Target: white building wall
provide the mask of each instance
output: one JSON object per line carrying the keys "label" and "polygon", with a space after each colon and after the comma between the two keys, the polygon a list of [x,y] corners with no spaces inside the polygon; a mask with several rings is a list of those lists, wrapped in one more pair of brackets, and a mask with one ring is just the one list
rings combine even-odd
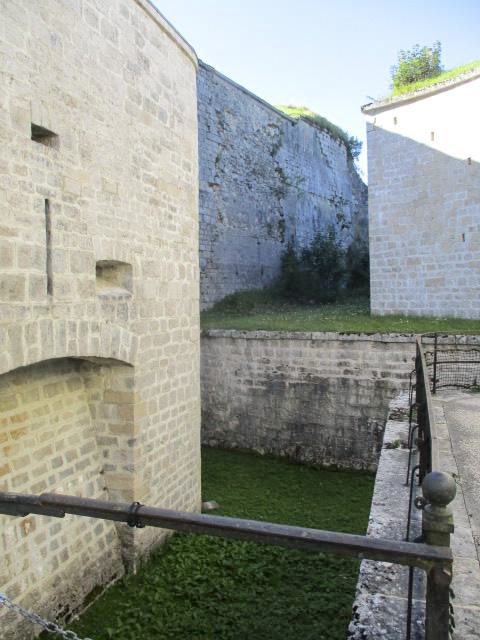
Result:
{"label": "white building wall", "polygon": [[369,220],[371,275],[371,308],[373,313],[448,316],[480,318],[480,129],[478,125],[478,111],[480,103],[480,78],[478,74],[467,82],[449,85],[422,93],[422,97],[406,98],[387,104],[372,105],[363,109],[367,116],[369,175]]}

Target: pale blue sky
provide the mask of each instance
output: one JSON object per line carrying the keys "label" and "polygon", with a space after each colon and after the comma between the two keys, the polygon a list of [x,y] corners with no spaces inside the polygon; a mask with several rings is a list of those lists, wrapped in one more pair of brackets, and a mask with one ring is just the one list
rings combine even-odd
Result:
{"label": "pale blue sky", "polygon": [[[365,123],[359,107],[369,101],[368,96],[377,98],[388,93],[390,82],[390,66],[396,62],[398,50],[411,48],[414,44],[429,45],[439,39],[442,44],[442,60],[446,69],[480,58],[480,0],[330,0],[201,0],[153,0],[157,7],[194,48],[201,59],[272,104],[286,104],[305,105],[329,119],[360,139],[365,140]],[[365,143],[359,167],[366,169]]]}

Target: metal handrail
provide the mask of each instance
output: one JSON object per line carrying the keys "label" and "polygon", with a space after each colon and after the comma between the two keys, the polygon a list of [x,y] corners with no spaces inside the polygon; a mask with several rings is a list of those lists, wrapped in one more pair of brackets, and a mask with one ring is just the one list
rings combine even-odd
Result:
{"label": "metal handrail", "polygon": [[[429,375],[421,336],[416,336],[415,377],[415,400],[413,401],[412,384],[410,388],[409,441],[410,448],[408,472],[410,469],[410,458],[413,448],[413,432],[418,431],[417,443],[419,456],[418,472],[419,481],[422,485],[423,498],[415,501],[415,506],[422,509],[422,541],[450,548],[450,535],[453,531],[453,516],[448,504],[454,499],[456,491],[455,483],[451,475],[442,471],[440,464],[440,451],[438,431],[435,419]],[[437,576],[436,581],[430,574],[427,582],[426,605],[426,640],[436,640],[450,637],[450,630],[454,624],[453,615],[453,608],[450,601],[452,572],[449,570]],[[406,639],[410,640],[413,588],[413,566],[409,571]],[[410,508],[414,481],[414,472],[411,473]],[[417,408],[416,425],[412,421],[413,407]],[[435,335],[435,354],[437,340]],[[407,540],[409,528],[407,525]]]}
{"label": "metal handrail", "polygon": [[420,482],[429,473],[433,471],[441,471],[440,464],[440,453],[438,439],[438,431],[435,421],[430,383],[426,361],[422,343],[422,336],[416,336],[416,392],[417,422],[419,427],[420,473]]}
{"label": "metal handrail", "polygon": [[[62,518],[68,513],[83,516],[123,522],[133,527],[151,526],[205,534],[312,551],[352,556],[420,568],[426,571],[428,588],[426,622],[427,640],[448,640],[448,595],[448,587],[453,559],[450,547],[426,542],[408,542],[263,522],[162,509],[139,504],[117,503],[56,494],[43,494],[39,496],[28,494],[0,493],[0,513],[23,517],[31,513]],[[434,491],[437,509],[442,508],[443,498]]]}
{"label": "metal handrail", "polygon": [[[62,518],[68,513],[83,516],[124,522],[133,527],[151,526],[244,540],[273,545],[356,557],[410,566],[409,595],[409,609],[411,614],[413,568],[417,567],[427,572],[426,614],[425,618],[426,640],[448,640],[450,623],[450,588],[453,558],[450,546],[450,534],[453,530],[453,519],[448,505],[455,497],[455,483],[451,475],[441,472],[438,431],[435,422],[428,373],[421,337],[416,336],[416,363],[415,403],[417,410],[419,461],[419,475],[423,490],[422,515],[422,541],[401,541],[248,520],[168,510],[138,504],[118,503],[47,493],[39,496],[28,494],[0,493],[0,514],[23,517],[31,513]],[[409,440],[413,446],[413,439],[410,431]],[[411,633],[408,625],[407,636]]]}
{"label": "metal handrail", "polygon": [[[62,518],[67,514],[112,520],[139,527],[150,526],[250,541],[272,545],[340,555],[347,555],[410,566],[416,566],[428,571],[435,567],[440,568],[453,562],[450,549],[420,543],[408,542],[366,536],[251,520],[178,511],[147,506],[136,503],[118,503],[58,494],[31,495],[0,492],[0,513],[21,516],[25,516],[32,513]],[[134,518],[132,523],[132,505],[135,509]]]}

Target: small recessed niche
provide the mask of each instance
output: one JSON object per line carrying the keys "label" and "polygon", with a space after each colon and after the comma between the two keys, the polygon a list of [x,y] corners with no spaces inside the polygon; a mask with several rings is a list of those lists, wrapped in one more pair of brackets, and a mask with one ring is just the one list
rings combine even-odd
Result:
{"label": "small recessed niche", "polygon": [[128,297],[132,296],[132,265],[128,263],[114,260],[101,260],[96,262],[96,287],[97,295],[105,297],[113,297],[117,298]]}
{"label": "small recessed niche", "polygon": [[31,140],[49,147],[58,148],[59,138],[57,134],[37,124],[31,123]]}

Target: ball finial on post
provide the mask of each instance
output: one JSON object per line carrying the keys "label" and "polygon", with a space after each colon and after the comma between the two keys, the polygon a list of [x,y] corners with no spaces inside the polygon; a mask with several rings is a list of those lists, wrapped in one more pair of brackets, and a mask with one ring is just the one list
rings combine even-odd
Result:
{"label": "ball finial on post", "polygon": [[446,507],[456,497],[456,484],[454,478],[448,473],[437,471],[433,471],[426,475],[422,483],[422,489],[423,495],[427,502],[428,503],[435,507]]}

